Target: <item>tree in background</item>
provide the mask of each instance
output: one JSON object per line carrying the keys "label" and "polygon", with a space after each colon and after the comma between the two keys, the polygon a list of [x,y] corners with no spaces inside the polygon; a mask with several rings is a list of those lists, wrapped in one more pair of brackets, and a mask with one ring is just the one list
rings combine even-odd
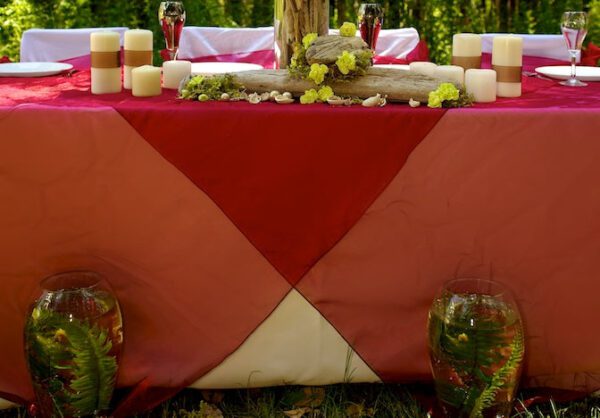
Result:
{"label": "tree in background", "polygon": [[[589,10],[591,24],[588,39],[600,44],[600,0],[379,0],[386,10],[384,28],[415,27],[428,43],[432,60],[438,63],[448,63],[451,52],[452,34],[459,32],[559,33],[559,18],[565,10]],[[157,20],[158,1],[150,0],[0,0],[0,56],[5,55],[17,60],[22,32],[32,27],[53,28],[120,26],[150,28],[155,32],[155,50],[164,48],[163,39]],[[184,0],[187,12],[187,26],[251,27],[271,25],[273,20],[273,0]],[[355,21],[360,0],[330,0],[330,27],[338,27],[345,21]]]}

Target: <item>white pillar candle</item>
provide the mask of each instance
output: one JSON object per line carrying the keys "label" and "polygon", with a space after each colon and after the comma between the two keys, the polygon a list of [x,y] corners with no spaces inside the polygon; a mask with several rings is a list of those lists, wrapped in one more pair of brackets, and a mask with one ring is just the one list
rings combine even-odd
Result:
{"label": "white pillar candle", "polygon": [[451,65],[441,65],[436,68],[434,72],[434,76],[438,78],[450,81],[461,86],[464,84],[464,71],[463,67],[459,66]]}
{"label": "white pillar candle", "polygon": [[473,68],[477,69],[481,67],[482,45],[481,35],[468,33],[462,33],[453,35],[452,64],[460,66],[467,70]]}
{"label": "white pillar candle", "polygon": [[92,94],[98,94],[117,93],[121,91],[121,74],[120,51],[120,35],[115,32],[106,31],[91,33],[90,38],[91,62],[91,90]]}
{"label": "white pillar candle", "polygon": [[131,89],[131,69],[144,65],[152,65],[153,59],[153,34],[151,30],[136,29],[125,31],[124,38],[124,88]]}
{"label": "white pillar candle", "polygon": [[416,74],[420,74],[432,77],[437,66],[436,64],[429,62],[412,62],[409,64],[410,70],[410,71]]}
{"label": "white pillar candle", "polygon": [[521,86],[522,64],[523,40],[521,37],[510,35],[504,36],[497,36],[493,38],[492,61],[492,67],[497,73],[497,95],[500,97],[520,97],[522,92]]}
{"label": "white pillar candle", "polygon": [[132,95],[138,97],[147,97],[160,95],[162,93],[161,84],[161,68],[147,65],[132,69]]}
{"label": "white pillar candle", "polygon": [[465,74],[465,87],[467,93],[473,95],[475,102],[483,103],[494,102],[496,99],[496,73],[494,70],[482,69],[468,69]]}
{"label": "white pillar candle", "polygon": [[188,77],[191,73],[191,62],[187,61],[177,60],[171,61],[165,61],[163,64],[163,87],[169,89],[178,89],[181,82],[184,78]]}

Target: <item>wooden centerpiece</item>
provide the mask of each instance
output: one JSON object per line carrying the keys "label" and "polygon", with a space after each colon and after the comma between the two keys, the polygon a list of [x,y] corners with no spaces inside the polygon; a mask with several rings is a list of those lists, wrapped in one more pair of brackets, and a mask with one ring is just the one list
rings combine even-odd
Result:
{"label": "wooden centerpiece", "polygon": [[[278,103],[289,103],[299,97],[301,103],[306,104],[317,102],[337,103],[341,101],[345,104],[361,101],[357,99],[372,99],[362,104],[369,107],[373,99],[382,105],[387,101],[410,102],[412,107],[417,102],[428,102],[430,93],[436,91],[442,83],[452,82],[456,88],[450,88],[454,93],[448,97],[448,90],[444,90],[443,97],[434,95],[434,107],[439,107],[444,99],[458,101],[460,84],[447,79],[430,76],[396,68],[372,67],[373,52],[361,38],[354,36],[356,30],[353,24],[347,23],[348,27],[342,26],[341,35],[328,35],[318,36],[313,32],[300,37],[304,30],[294,30],[294,39],[298,41],[286,69],[241,72],[212,80],[208,77],[198,77],[191,80],[180,92],[182,98],[201,101],[212,100],[237,100],[250,97],[251,103],[258,103],[262,100],[274,100]],[[294,16],[297,9],[286,9],[285,6],[294,7],[300,3],[311,4],[311,0],[282,1],[281,6]],[[284,101],[277,101],[277,95],[286,96]]]}
{"label": "wooden centerpiece", "polygon": [[310,33],[316,33],[319,35],[327,35],[329,28],[329,0],[275,0],[275,19],[274,23],[275,33],[275,49],[277,58],[278,68],[285,69],[289,64],[295,47],[301,44],[303,37]]}

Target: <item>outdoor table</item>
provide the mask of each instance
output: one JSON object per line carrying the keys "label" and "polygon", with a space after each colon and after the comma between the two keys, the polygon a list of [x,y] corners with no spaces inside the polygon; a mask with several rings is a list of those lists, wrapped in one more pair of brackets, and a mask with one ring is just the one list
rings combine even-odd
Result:
{"label": "outdoor table", "polygon": [[[523,97],[450,110],[392,104],[382,108],[343,107],[180,101],[172,89],[150,99],[134,98],[127,92],[93,97],[89,91],[89,71],[84,68],[72,75],[34,79],[0,78],[0,365],[0,395],[11,400],[32,399],[23,353],[23,324],[39,279],[64,270],[91,269],[105,274],[119,298],[124,316],[125,343],[118,385],[137,387],[122,410],[129,411],[155,402],[196,381],[238,352],[285,298],[300,294],[341,336],[378,380],[397,382],[430,380],[426,333],[427,312],[438,287],[454,277],[479,277],[502,281],[515,292],[526,326],[525,385],[589,391],[600,389],[600,336],[593,325],[600,322],[597,300],[600,287],[600,82],[576,90],[547,79],[523,78]],[[297,356],[297,364],[287,365],[274,358],[272,376],[260,376],[259,383],[331,383],[325,371]],[[302,347],[286,347],[285,328],[267,342],[274,352],[302,351]],[[252,382],[249,363],[232,380],[242,385]],[[318,346],[320,335],[308,336],[305,347],[327,353],[328,345]],[[211,382],[212,387],[232,387],[232,382]],[[309,377],[289,370],[312,370]],[[366,372],[355,381],[371,380]],[[343,355],[335,366],[344,369]]]}

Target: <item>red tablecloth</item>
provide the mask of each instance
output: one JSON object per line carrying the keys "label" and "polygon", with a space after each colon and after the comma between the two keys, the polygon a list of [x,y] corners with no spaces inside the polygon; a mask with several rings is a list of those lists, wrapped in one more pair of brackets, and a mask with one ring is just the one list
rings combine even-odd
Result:
{"label": "red tablecloth", "polygon": [[0,392],[31,398],[23,359],[21,332],[25,310],[38,279],[55,271],[86,267],[106,272],[124,308],[126,342],[119,384],[140,386],[128,405],[135,409],[144,395],[160,401],[148,387],[180,388],[193,382],[235,352],[294,287],[326,318],[380,378],[393,381],[429,378],[425,334],[426,313],[436,289],[447,279],[458,276],[483,276],[504,281],[518,293],[528,332],[527,383],[585,390],[599,389],[600,355],[593,349],[600,337],[573,324],[600,321],[595,304],[600,266],[596,261],[600,243],[600,165],[596,164],[600,149],[600,87],[595,83],[584,89],[568,89],[549,81],[525,78],[523,98],[448,112],[397,105],[375,109],[265,104],[180,102],[170,90],[153,99],[134,99],[127,93],[102,96],[89,95],[89,73],[83,69],[72,77],[0,80],[0,195],[5,203],[0,209],[0,294],[5,295],[0,314],[0,368]]}

